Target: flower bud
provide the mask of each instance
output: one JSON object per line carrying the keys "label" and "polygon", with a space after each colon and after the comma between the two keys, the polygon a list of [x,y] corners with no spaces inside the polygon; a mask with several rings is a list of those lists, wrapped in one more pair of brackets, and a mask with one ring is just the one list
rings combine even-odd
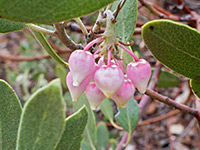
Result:
{"label": "flower bud", "polygon": [[86,93],[86,97],[87,97],[92,109],[95,110],[105,98],[104,94],[99,89],[94,82],[92,83],[90,83],[87,87],[85,93]]}
{"label": "flower bud", "polygon": [[95,79],[95,82],[98,88],[103,92],[106,97],[111,98],[113,95],[120,87],[123,83],[124,79],[124,77],[123,73],[120,68],[115,65],[110,66],[110,67],[103,65],[96,71],[94,79]]}
{"label": "flower bud", "polygon": [[75,86],[79,86],[79,85],[83,80],[85,78],[94,70],[95,66],[95,61],[94,57],[90,52],[81,50],[76,50],[70,55],[69,62],[69,67],[72,75],[73,81],[73,85]]}
{"label": "flower bud", "polygon": [[72,77],[71,72],[68,72],[66,82],[67,80],[67,85],[71,95],[72,99],[72,101],[77,101],[82,94],[85,90],[90,81],[90,76],[88,76],[84,79],[83,80],[79,85],[80,86],[75,86],[73,85],[73,81]]}
{"label": "flower bud", "polygon": [[132,81],[128,78],[126,76],[122,85],[113,96],[112,98],[119,107],[121,107],[125,106],[129,99],[131,99],[131,98],[133,95],[135,91],[135,86],[134,88]]}
{"label": "flower bud", "polygon": [[138,60],[139,61],[129,63],[127,67],[127,75],[130,80],[131,78],[131,80],[136,88],[137,88],[140,93],[145,93],[146,91],[147,85],[151,75],[151,67],[149,63],[145,60],[143,59],[142,59]]}

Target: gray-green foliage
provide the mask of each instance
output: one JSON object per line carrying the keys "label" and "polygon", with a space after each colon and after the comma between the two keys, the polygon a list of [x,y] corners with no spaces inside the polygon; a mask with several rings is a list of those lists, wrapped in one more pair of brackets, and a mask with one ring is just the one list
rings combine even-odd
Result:
{"label": "gray-green foliage", "polygon": [[49,0],[45,1],[37,0],[0,0],[0,17],[5,18],[13,21],[31,23],[36,23],[47,24],[59,22],[61,21],[70,19],[88,14],[93,12],[105,6],[114,1],[115,0],[86,0],[82,1],[78,0]]}
{"label": "gray-green foliage", "polygon": [[139,106],[137,102],[132,98],[127,102],[126,107],[122,108],[123,107],[119,108],[119,112],[116,117],[117,122],[121,125],[122,128],[130,133],[131,133],[136,126],[138,122],[139,114]]}
{"label": "gray-green foliage", "polygon": [[65,130],[59,143],[56,149],[57,150],[79,150],[81,145],[81,142],[83,138],[82,134],[83,134],[86,124],[87,124],[88,116],[87,110],[85,106],[84,106],[76,112],[70,116],[65,120]]}
{"label": "gray-green foliage", "polygon": [[20,118],[22,110],[20,102],[17,96],[13,90],[4,80],[0,80],[0,150],[15,150],[16,148],[17,135]]}
{"label": "gray-green foliage", "polygon": [[101,150],[105,150],[108,144],[109,140],[109,134],[106,124],[104,122],[100,122],[97,127],[97,142],[98,146],[100,149]]}
{"label": "gray-green foliage", "polygon": [[60,65],[56,65],[55,72],[56,74],[60,79],[63,87],[67,88],[66,82],[66,78],[68,70],[64,67]]}
{"label": "gray-green foliage", "polygon": [[196,80],[200,80],[200,41],[200,33],[196,30],[186,25],[167,20],[157,20],[155,21],[151,21],[144,25],[142,30],[142,34],[144,41],[146,45],[155,57],[162,63],[171,69],[180,74],[189,78]]}
{"label": "gray-green foliage", "polygon": [[114,116],[113,110],[110,100],[106,98],[100,105],[100,108],[105,117],[110,121],[111,120],[113,120],[113,116]]}
{"label": "gray-green foliage", "polygon": [[200,34],[197,30],[185,25],[168,20],[157,20],[155,21],[151,21],[144,25],[142,31],[142,35],[145,43],[155,57],[162,63],[171,69],[180,74],[191,79],[192,79],[191,84],[192,87],[194,92],[200,97],[199,91],[200,87],[200,41]]}
{"label": "gray-green foliage", "polygon": [[[172,73],[165,70],[161,70],[160,75],[158,80],[158,84],[157,86],[161,88],[165,88],[178,86],[180,84],[181,80],[178,76]],[[153,70],[154,72],[154,69]]]}
{"label": "gray-green foliage", "polygon": [[[117,17],[116,30],[117,35],[123,42],[127,42],[132,36],[136,25],[137,15],[138,6],[137,5],[137,0],[126,0],[125,4],[124,5],[120,11]],[[121,0],[117,0],[113,5],[112,10],[114,10],[118,7],[117,6]]]}
{"label": "gray-green foliage", "polygon": [[6,33],[15,31],[20,30],[26,27],[26,25],[22,23],[18,23],[5,20],[0,19],[0,33]]}
{"label": "gray-green foliage", "polygon": [[17,144],[17,150],[29,150],[50,149],[54,149],[58,143],[61,137],[64,130],[65,124],[65,119],[64,102],[62,98],[62,94],[60,80],[56,79],[51,82],[46,86],[42,88],[35,92],[24,106],[20,121]]}
{"label": "gray-green foliage", "polygon": [[81,144],[81,147],[83,148],[82,146],[87,146],[88,144],[91,149],[95,149],[96,137],[96,124],[93,111],[92,111],[89,103],[85,94],[85,93],[83,94],[82,95],[77,102],[74,102],[74,111],[76,111],[81,108],[81,107],[85,105],[88,111],[88,120],[84,133],[84,140],[81,142],[85,144]]}

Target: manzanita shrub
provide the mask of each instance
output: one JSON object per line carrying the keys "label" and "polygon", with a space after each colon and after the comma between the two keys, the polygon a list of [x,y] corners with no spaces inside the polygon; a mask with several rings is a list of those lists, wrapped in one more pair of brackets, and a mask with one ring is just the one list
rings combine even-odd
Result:
{"label": "manzanita shrub", "polygon": [[[144,102],[137,103],[134,99],[134,94],[137,92],[151,96],[151,97],[195,116],[200,122],[200,111],[196,108],[191,108],[182,104],[179,104],[147,88],[150,81],[155,83],[155,77],[151,80],[152,70],[150,63],[131,49],[132,42],[130,40],[133,36],[136,24],[138,5],[136,0],[95,0],[75,0],[71,1],[67,0],[58,1],[24,0],[20,1],[14,0],[0,0],[0,33],[6,33],[11,32],[25,28],[29,28],[37,40],[53,59],[70,70],[64,78],[54,80],[44,87],[35,92],[22,107],[19,99],[14,91],[6,81],[0,79],[0,150],[55,150],[78,150],[113,149],[120,149],[130,143],[132,134],[142,113],[143,109],[139,111],[139,107],[144,108]],[[163,19],[148,22],[142,28],[142,37],[147,47],[156,59],[168,68],[181,75],[190,79],[192,89],[197,96],[200,97],[200,33],[196,30],[186,25]],[[109,139],[109,132],[105,122],[101,121],[97,126],[93,110],[100,109],[112,126],[119,130],[124,130],[124,136],[127,140],[122,144],[117,145],[116,139]],[[47,41],[43,33],[52,36],[56,37],[66,46],[72,50],[67,63],[59,57]],[[80,27],[85,37],[87,43],[83,46],[72,41],[65,30],[66,24],[73,19],[76,21]],[[175,75],[166,71],[161,71],[158,87],[176,86],[180,83],[180,79]],[[89,14],[99,10],[99,14],[95,24],[89,33],[79,17]],[[69,92],[73,103],[74,113],[66,118],[66,107],[63,98],[61,82]],[[111,101],[113,100],[119,109],[115,118]],[[43,28],[42,24],[53,24],[55,31]],[[101,26],[105,24],[105,29],[103,33],[99,33]],[[167,78],[167,83],[161,80]]]}

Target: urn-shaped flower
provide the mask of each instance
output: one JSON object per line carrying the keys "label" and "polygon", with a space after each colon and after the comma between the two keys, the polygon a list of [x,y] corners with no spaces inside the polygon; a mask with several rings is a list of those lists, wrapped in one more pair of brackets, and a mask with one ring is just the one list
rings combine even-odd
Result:
{"label": "urn-shaped flower", "polygon": [[96,84],[99,89],[103,92],[106,97],[111,98],[114,94],[121,86],[123,83],[124,79],[124,75],[121,69],[115,65],[109,66],[102,65],[98,70],[97,70],[94,77],[95,81]]}
{"label": "urn-shaped flower", "polygon": [[139,61],[129,63],[127,67],[127,75],[130,80],[131,78],[131,80],[136,88],[137,88],[140,93],[145,93],[146,91],[147,85],[151,75],[151,67],[149,63],[145,60],[143,59],[142,59],[138,60]]}
{"label": "urn-shaped flower", "polygon": [[93,55],[90,52],[81,50],[76,50],[70,55],[69,62],[69,67],[72,75],[73,81],[73,85],[75,86],[79,86],[79,85],[88,75],[94,71],[95,67],[95,59]]}

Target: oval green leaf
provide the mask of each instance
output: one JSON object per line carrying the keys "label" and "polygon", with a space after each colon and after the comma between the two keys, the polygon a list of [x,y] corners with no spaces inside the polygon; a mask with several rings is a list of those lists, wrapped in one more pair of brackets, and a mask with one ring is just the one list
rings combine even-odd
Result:
{"label": "oval green leaf", "polygon": [[110,100],[106,98],[100,105],[100,108],[103,114],[109,121],[112,120],[113,122],[113,117],[114,115],[112,106]]}
{"label": "oval green leaf", "polygon": [[156,58],[162,63],[171,69],[180,74],[186,77],[197,80],[200,79],[200,41],[200,33],[196,30],[186,25],[180,24],[172,21],[166,20],[155,20],[157,21],[153,21],[149,22],[143,26],[142,33],[143,38],[146,45],[155,57]]}
{"label": "oval green leaf", "polygon": [[192,88],[192,90],[200,99],[200,80],[190,80],[190,84]]}
{"label": "oval green leaf", "polygon": [[68,70],[64,67],[60,65],[56,65],[55,72],[58,78],[59,77],[61,81],[63,87],[67,89],[66,78]]}
{"label": "oval green leaf", "polygon": [[[175,87],[179,85],[181,81],[181,80],[178,76],[173,73],[167,71],[163,69],[162,69],[160,73],[160,76],[159,77],[157,86],[160,88],[164,88]],[[154,69],[152,69],[152,71],[153,73]]]}
{"label": "oval green leaf", "polygon": [[136,126],[138,122],[139,114],[139,106],[137,102],[132,98],[127,102],[126,107],[122,108],[124,107],[119,108],[119,111],[117,115],[116,114],[116,119],[117,121],[126,132],[127,130],[130,134]]}
{"label": "oval green leaf", "polygon": [[104,122],[100,122],[97,127],[97,142],[98,146],[100,149],[101,150],[105,150],[108,144],[109,140],[109,134],[106,124]]}
{"label": "oval green leaf", "polygon": [[56,79],[51,82],[46,86],[40,89],[31,96],[31,97],[25,105],[22,114],[20,122],[17,145],[17,150],[32,150],[47,149],[51,150],[55,149],[61,137],[64,130],[65,124],[65,117],[64,102],[62,98],[62,94],[60,80]]}
{"label": "oval green leaf", "polygon": [[16,149],[16,145],[18,129],[21,114],[22,110],[20,102],[17,96],[14,91],[4,80],[0,80],[0,150],[14,150]]}
{"label": "oval green leaf", "polygon": [[26,27],[26,25],[22,23],[18,23],[5,20],[0,19],[0,33],[6,33],[15,31],[20,30]]}
{"label": "oval green leaf", "polygon": [[65,120],[65,130],[59,143],[56,149],[57,150],[79,150],[81,145],[81,142],[83,138],[82,135],[86,126],[88,118],[88,115],[87,110],[85,106],[84,106],[76,112],[70,116]]}
{"label": "oval green leaf", "polygon": [[115,0],[83,0],[85,1],[77,0],[49,0],[45,1],[37,0],[24,0],[20,1],[16,0],[0,0],[0,14],[1,18],[4,18],[10,20],[19,22],[34,23],[49,24],[58,22],[71,19],[77,17],[85,15],[93,12],[113,2]]}
{"label": "oval green leaf", "polygon": [[81,108],[81,107],[85,105],[88,111],[88,120],[84,133],[84,138],[82,142],[82,143],[86,143],[82,145],[89,145],[89,147],[93,150],[95,150],[96,136],[96,123],[93,111],[92,111],[89,103],[85,94],[85,93],[83,94],[82,95],[77,102],[74,102],[74,111],[76,111]]}
{"label": "oval green leaf", "polygon": [[[127,42],[132,36],[136,25],[137,15],[138,6],[137,2],[139,1],[135,0],[126,0],[125,4],[124,5],[120,11],[117,17],[116,30],[117,35],[123,42]],[[113,5],[112,8],[113,11],[116,10],[116,9],[118,5],[121,0],[117,0]]]}

